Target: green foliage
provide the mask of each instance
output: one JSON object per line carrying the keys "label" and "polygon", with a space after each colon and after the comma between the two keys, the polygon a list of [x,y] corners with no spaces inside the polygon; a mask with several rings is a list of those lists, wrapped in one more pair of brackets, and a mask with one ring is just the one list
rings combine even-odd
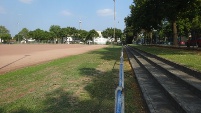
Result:
{"label": "green foliage", "polygon": [[0,33],[3,34],[9,34],[9,30],[6,29],[5,26],[0,26]]}
{"label": "green foliage", "polygon": [[88,31],[84,30],[80,30],[78,31],[79,37],[79,39],[83,40],[83,41],[87,39],[88,33]]}
{"label": "green foliage", "polygon": [[99,35],[97,31],[93,29],[89,31],[85,41],[88,40],[93,40],[93,38],[98,37],[99,37]]}
{"label": "green foliage", "polygon": [[187,36],[188,38],[188,35],[191,29],[192,25],[192,24],[189,20],[188,18],[183,18],[185,19],[180,19],[177,21],[178,35],[181,36]]}
{"label": "green foliage", "polygon": [[193,19],[192,24],[192,29],[195,30],[199,31],[200,34],[201,32],[201,15],[197,16]]}
{"label": "green foliage", "polygon": [[114,29],[112,28],[108,28],[102,31],[103,38],[104,37],[114,37]]}
{"label": "green foliage", "polygon": [[18,41],[25,39],[25,40],[29,38],[30,38],[29,31],[27,28],[23,28],[19,33],[14,36],[14,38],[17,42]]}
{"label": "green foliage", "polygon": [[[104,37],[109,38],[107,37],[114,38],[114,28],[108,28],[102,31],[103,38]],[[123,33],[122,33],[121,29],[119,29],[115,28],[115,41],[117,41],[117,38],[122,38]]]}
{"label": "green foliage", "polygon": [[36,30],[30,32],[29,35],[33,38],[39,41],[42,40],[46,40],[48,35],[48,32],[45,31],[40,29],[36,29]]}
{"label": "green foliage", "polygon": [[5,42],[3,43],[9,42],[10,39],[11,41],[11,35],[9,34],[2,34],[0,35],[1,39]]}
{"label": "green foliage", "polygon": [[72,36],[73,37],[77,35],[77,31],[76,28],[72,27],[67,27],[65,28],[61,28],[60,32],[60,36],[63,37],[67,37]]}
{"label": "green foliage", "polygon": [[[198,31],[194,29],[196,25],[197,26],[200,26],[200,21],[201,21],[200,17],[201,7],[201,1],[199,0],[134,0],[134,5],[130,6],[131,11],[131,15],[125,18],[126,26],[126,27],[125,31],[129,31],[130,28],[133,32],[133,35],[137,35],[139,33],[143,30],[148,33],[153,30],[157,30],[161,32],[160,34],[168,34],[164,32],[168,32],[171,30],[165,31],[167,27],[163,27],[163,20],[169,21],[172,34],[171,38],[174,34],[174,43],[176,46],[177,42],[177,31],[179,35],[186,35],[191,31],[193,30],[197,32]],[[192,24],[195,23],[197,24]]]}
{"label": "green foliage", "polygon": [[170,23],[167,21],[163,21],[163,25],[162,23],[161,28],[159,31],[159,36],[162,37],[172,37],[172,32],[173,34],[172,27],[171,23]]}
{"label": "green foliage", "polygon": [[28,39],[29,37],[29,30],[26,28],[24,28],[17,34],[23,36],[23,38]]}
{"label": "green foliage", "polygon": [[[131,44],[134,37],[134,28],[132,24],[132,20],[131,16],[128,16],[124,18],[124,21],[126,25],[126,28],[124,29],[124,33],[126,36],[126,42],[127,44]],[[130,9],[131,9],[135,6],[131,5]]]}
{"label": "green foliage", "polygon": [[[39,43],[40,41],[44,42],[44,41],[49,43],[55,41],[55,40],[63,42],[63,38],[66,37],[71,37],[77,40],[85,41],[88,40],[93,40],[94,37],[99,37],[99,34],[93,29],[89,31],[83,30],[79,30],[74,27],[68,27],[62,28],[58,25],[52,25],[51,27],[50,25],[49,31],[46,31],[38,28],[32,31],[30,31],[26,28],[23,28],[19,33],[14,36],[14,39],[17,41],[26,40],[30,38],[37,40]],[[0,34],[0,38],[4,40],[10,40],[11,38],[11,37],[8,30],[3,26],[0,26],[1,33]],[[105,37],[113,37],[114,29],[110,28],[108,28],[102,32]],[[115,29],[115,38],[122,38],[122,34],[123,34],[121,30],[119,29]],[[110,34],[108,35],[105,34],[106,32]]]}
{"label": "green foliage", "polygon": [[1,38],[4,42],[4,43],[8,42],[11,38],[11,36],[9,32],[10,31],[6,29],[5,26],[0,26],[0,40]]}
{"label": "green foliage", "polygon": [[54,25],[50,26],[50,27],[49,31],[53,33],[55,37],[56,38],[60,38],[61,34],[60,33],[61,29],[59,25]]}

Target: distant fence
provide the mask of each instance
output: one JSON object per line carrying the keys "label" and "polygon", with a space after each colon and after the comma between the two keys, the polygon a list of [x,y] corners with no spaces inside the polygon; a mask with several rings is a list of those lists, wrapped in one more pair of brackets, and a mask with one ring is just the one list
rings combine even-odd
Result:
{"label": "distant fence", "polygon": [[120,61],[119,76],[119,84],[115,91],[115,113],[124,113],[125,109],[124,108],[124,71],[123,66],[124,68],[123,59],[123,45],[122,47]]}

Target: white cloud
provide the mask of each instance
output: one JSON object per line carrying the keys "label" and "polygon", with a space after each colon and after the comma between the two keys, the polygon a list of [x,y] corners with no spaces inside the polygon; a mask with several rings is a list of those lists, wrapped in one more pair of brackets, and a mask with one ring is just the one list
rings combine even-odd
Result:
{"label": "white cloud", "polygon": [[2,7],[0,5],[0,14],[5,14],[6,12],[6,10]]}
{"label": "white cloud", "polygon": [[97,13],[96,11],[97,15],[102,16],[109,16],[114,15],[114,13],[112,9],[100,9],[102,10],[98,10]]}
{"label": "white cloud", "polygon": [[64,16],[68,16],[72,15],[69,11],[65,10],[61,11],[60,14]]}
{"label": "white cloud", "polygon": [[28,4],[32,3],[33,0],[18,0],[23,3]]}

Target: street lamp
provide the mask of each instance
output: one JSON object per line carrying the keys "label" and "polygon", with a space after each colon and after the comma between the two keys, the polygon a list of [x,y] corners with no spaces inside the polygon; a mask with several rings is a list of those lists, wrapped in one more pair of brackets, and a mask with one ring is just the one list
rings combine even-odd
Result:
{"label": "street lamp", "polygon": [[80,19],[79,24],[79,28],[81,31],[81,25],[82,21]]}
{"label": "street lamp", "polygon": [[18,36],[17,34],[18,38],[18,43],[20,43],[19,38],[19,34],[20,36],[19,31],[20,33],[20,27],[19,29],[20,25],[20,16],[23,14],[18,14],[19,19],[17,24],[18,28]]}
{"label": "street lamp", "polygon": [[81,25],[82,21],[80,19],[79,22],[79,28],[78,37],[80,41],[80,39],[81,27]]}
{"label": "street lamp", "polygon": [[18,29],[18,36],[17,34],[18,39],[18,43],[20,43],[19,40],[19,22],[17,23]]}
{"label": "street lamp", "polygon": [[113,34],[114,38],[114,39],[113,43],[115,40],[115,26],[116,28],[115,21],[115,15],[116,17],[115,12],[116,9],[115,4],[115,0],[113,0],[114,2],[114,36]]}

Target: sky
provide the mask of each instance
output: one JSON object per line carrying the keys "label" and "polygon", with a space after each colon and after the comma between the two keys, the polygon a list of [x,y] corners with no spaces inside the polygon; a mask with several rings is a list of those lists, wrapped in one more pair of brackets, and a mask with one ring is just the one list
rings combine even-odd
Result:
{"label": "sky", "polygon": [[115,6],[115,22],[114,19],[114,0],[0,0],[0,25],[4,26],[9,30],[11,35],[13,36],[23,29],[21,28],[26,28],[31,31],[32,31],[38,28],[44,30],[49,31],[50,25],[58,25],[62,28],[67,27],[74,27],[78,29],[80,28],[88,31],[94,29],[98,31],[102,31],[108,28],[115,27],[122,30],[125,28],[124,18],[130,15],[130,11],[129,6],[133,4],[133,0],[115,0],[116,5]]}

